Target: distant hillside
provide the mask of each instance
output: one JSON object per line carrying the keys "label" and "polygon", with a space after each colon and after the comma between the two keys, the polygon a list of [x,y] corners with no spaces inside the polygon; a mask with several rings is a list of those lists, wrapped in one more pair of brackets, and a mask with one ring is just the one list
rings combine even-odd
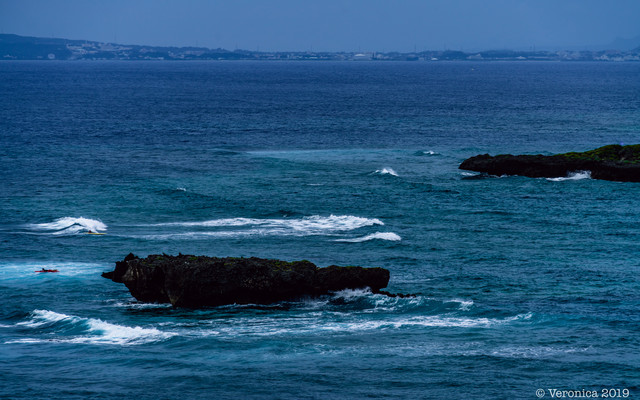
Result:
{"label": "distant hillside", "polygon": [[10,34],[2,34],[0,37],[0,57],[7,59],[45,59],[49,58],[68,59],[72,54],[67,46],[76,42],[71,40],[48,38],[26,37]]}
{"label": "distant hillside", "polygon": [[29,60],[41,60],[112,59],[132,60],[157,59],[230,59],[247,58],[243,55],[221,49],[212,50],[207,48],[193,47],[164,47],[114,44],[90,41],[53,38],[26,37],[10,34],[0,34],[0,59]]}
{"label": "distant hillside", "polygon": [[357,53],[343,52],[256,52],[241,50],[210,49],[201,47],[165,47],[115,44],[90,41],[49,38],[28,37],[9,34],[0,34],[0,60],[314,60],[355,61],[449,61],[453,60],[486,61],[496,60],[505,61],[640,61],[640,47],[633,50],[569,51],[528,51],[492,50],[470,53],[459,51],[427,51],[411,53],[390,52],[386,53],[374,52]]}

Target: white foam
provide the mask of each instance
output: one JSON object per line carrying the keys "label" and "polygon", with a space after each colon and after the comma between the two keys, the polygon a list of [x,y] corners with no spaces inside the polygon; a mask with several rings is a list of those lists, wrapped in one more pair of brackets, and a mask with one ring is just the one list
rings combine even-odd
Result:
{"label": "white foam", "polygon": [[108,323],[98,319],[88,319],[87,322],[91,333],[98,334],[97,336],[76,337],[70,341],[77,343],[102,344],[118,344],[123,345],[148,343],[166,339],[175,335],[177,333],[163,332],[155,328],[144,328],[137,326],[131,327]]}
{"label": "white foam", "polygon": [[38,328],[59,323],[71,324],[75,328],[79,327],[84,329],[84,334],[66,337],[62,336],[57,336],[52,339],[45,340],[32,338],[22,339],[16,342],[29,343],[36,341],[52,341],[66,343],[130,345],[148,343],[163,340],[176,335],[176,333],[168,332],[163,332],[155,328],[132,327],[119,325],[106,322],[99,319],[77,317],[51,311],[47,310],[34,310],[31,315],[31,319],[17,324],[31,328]]}
{"label": "white foam", "polygon": [[142,235],[137,236],[132,234],[130,237],[148,240],[193,240],[207,238],[239,238],[248,236],[276,234],[275,232],[271,233],[264,230],[243,230],[239,231],[216,231],[212,232],[200,231],[194,231],[177,233]]}
{"label": "white foam", "polygon": [[25,344],[38,343],[47,342],[48,340],[35,339],[31,338],[26,338],[24,339],[19,339],[7,341],[4,342],[4,344]]}
{"label": "white foam", "polygon": [[247,218],[243,217],[215,219],[200,221],[191,221],[169,222],[153,224],[137,225],[141,227],[164,228],[177,228],[173,229],[150,232],[143,235],[134,235],[130,237],[152,240],[225,238],[241,238],[249,236],[287,236],[336,235],[349,231],[376,225],[385,225],[382,221],[376,218],[367,218],[349,215],[332,215],[326,216],[315,215],[299,218]]}
{"label": "white foam", "polygon": [[392,168],[386,167],[380,170],[376,170],[375,172],[376,174],[385,175],[390,175],[395,176],[397,177],[398,175]]}
{"label": "white foam", "polygon": [[50,231],[46,233],[57,235],[74,234],[91,230],[91,231],[96,232],[104,231],[107,229],[107,225],[98,220],[81,217],[64,217],[48,223],[32,224],[28,225],[28,227],[33,230],[44,231]]}
{"label": "white foam", "polygon": [[17,323],[16,325],[26,326],[32,328],[36,328],[45,325],[65,320],[71,320],[73,323],[80,320],[76,317],[70,317],[66,315],[46,310],[35,310],[32,312],[32,316],[31,320]]}
{"label": "white foam", "polygon": [[239,218],[231,218],[189,222],[176,222],[156,224],[150,226],[171,226],[194,227],[234,227],[249,226],[274,229],[278,229],[297,232],[313,233],[341,231],[347,231],[374,225],[384,225],[384,223],[378,219],[374,219],[347,215],[338,215],[323,216],[316,215],[312,216],[294,219],[271,219]]}
{"label": "white foam", "polygon": [[[361,300],[365,300],[373,307],[361,309],[362,313],[393,312],[401,310],[413,309],[426,306],[430,309],[438,308],[442,305],[449,303],[457,303],[459,311],[468,311],[474,304],[473,300],[455,299],[443,301],[418,295],[407,297],[392,297],[382,294],[375,294],[368,288],[362,289],[346,289],[339,291],[332,292],[330,299],[308,299],[305,302],[306,308],[326,312],[326,306],[338,299],[344,300],[347,303]],[[530,318],[531,314],[526,314],[517,318]]]}
{"label": "white foam", "polygon": [[467,318],[453,317],[431,316],[422,316],[403,319],[391,320],[368,321],[358,323],[348,324],[348,330],[365,330],[390,329],[396,329],[408,327],[451,327],[474,328],[488,328],[502,322],[498,320],[487,318]]}
{"label": "white foam", "polygon": [[341,298],[347,300],[352,300],[364,297],[369,297],[374,295],[369,288],[364,288],[362,289],[345,289],[338,291],[332,292],[333,298]]}
{"label": "white foam", "polygon": [[176,190],[181,191],[185,191],[186,193],[187,189],[183,187],[177,187]]}
{"label": "white foam", "polygon": [[460,304],[459,309],[463,311],[468,311],[474,304],[473,300],[459,300],[456,299],[451,301],[459,302]]}
{"label": "white foam", "polygon": [[388,320],[370,321],[347,324],[346,328],[349,330],[366,330],[390,328],[397,329],[407,327],[451,327],[474,328],[489,328],[498,325],[503,325],[518,320],[531,318],[531,314],[523,314],[512,317],[503,319],[491,318],[469,318],[449,316],[441,316],[437,315],[431,316],[419,316],[407,318],[401,318],[393,320]]}
{"label": "white foam", "polygon": [[589,347],[585,348],[561,348],[549,346],[532,347],[518,346],[513,347],[502,347],[488,352],[493,356],[508,358],[534,358],[532,359],[549,358],[559,356],[566,356],[566,354],[589,351]]}
{"label": "white foam", "polygon": [[[347,289],[335,292],[332,293],[332,300],[339,299],[349,302],[357,301],[360,299],[365,298],[371,301],[373,308],[365,309],[361,312],[372,314],[371,313],[395,311],[402,308],[412,308],[422,305],[426,299],[421,296],[409,297],[405,298],[399,297],[391,297],[380,294],[373,294],[369,288],[364,289]],[[327,302],[321,305],[326,306]]]}
{"label": "white foam", "polygon": [[434,151],[429,150],[427,151],[422,151],[422,154],[427,155],[436,155],[440,154]]}
{"label": "white foam", "polygon": [[400,236],[392,232],[375,232],[377,233],[370,234],[362,237],[347,239],[337,239],[334,241],[341,242],[358,243],[377,239],[381,240],[394,241],[400,241],[402,240]]}
{"label": "white foam", "polygon": [[403,309],[420,307],[429,300],[421,296],[409,297],[404,298],[398,297],[390,297],[383,295],[376,295],[374,302],[374,309],[364,310],[365,313],[388,312],[394,312]]}
{"label": "white foam", "polygon": [[458,303],[458,309],[462,311],[469,311],[472,306],[474,305],[474,301],[473,300],[469,300],[459,299],[455,298],[457,299],[452,299],[445,302],[446,303]]}
{"label": "white foam", "polygon": [[264,220],[245,218],[228,218],[226,219],[219,219],[203,221],[181,222],[173,222],[165,223],[151,224],[148,226],[172,226],[195,227],[227,227],[234,226],[257,225],[269,220]]}
{"label": "white foam", "polygon": [[489,329],[507,324],[520,319],[526,319],[525,314],[503,319],[480,317],[482,318],[461,317],[446,315],[439,315],[404,317],[388,318],[373,320],[366,320],[352,317],[350,313],[334,313],[344,320],[331,322],[322,321],[319,317],[311,315],[307,318],[279,319],[277,323],[271,319],[257,320],[253,319],[250,324],[240,321],[231,325],[220,325],[213,323],[210,328],[202,330],[199,334],[209,336],[213,331],[217,335],[231,335],[235,336],[239,334],[261,336],[267,336],[319,334],[324,332],[337,333],[346,333],[387,330],[431,328],[470,328]]}
{"label": "white foam", "polygon": [[567,177],[549,178],[547,178],[547,180],[557,182],[570,180],[574,180],[591,179],[591,171],[578,171],[574,172],[568,173]]}
{"label": "white foam", "polygon": [[112,304],[116,307],[119,307],[133,309],[157,309],[172,308],[171,304],[157,303],[144,303],[117,301]]}

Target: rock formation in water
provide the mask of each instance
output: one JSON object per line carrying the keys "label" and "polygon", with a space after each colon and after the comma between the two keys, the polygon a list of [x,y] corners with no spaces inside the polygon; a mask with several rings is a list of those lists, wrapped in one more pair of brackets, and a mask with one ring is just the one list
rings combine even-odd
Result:
{"label": "rock formation in water", "polygon": [[580,153],[573,152],[549,156],[537,155],[503,155],[491,156],[487,154],[475,156],[463,161],[459,168],[461,169],[501,176],[502,175],[518,175],[537,178],[542,177],[552,178],[559,177],[565,177],[572,173],[583,171],[589,171],[592,178],[613,181],[640,182],[640,145],[609,145],[597,149]]}
{"label": "rock formation in water", "polygon": [[122,261],[116,262],[115,271],[103,273],[102,276],[119,283],[124,283],[136,299],[143,302],[169,303],[177,307],[197,307],[230,304],[265,304],[287,300],[292,300],[306,296],[318,296],[345,289],[369,288],[375,293],[386,293],[379,290],[387,286],[390,276],[389,271],[382,268],[366,268],[353,266],[341,267],[333,265],[325,268],[319,268],[307,260],[290,262],[270,259],[252,258],[221,258],[185,255],[172,256],[164,255],[151,255],[143,259],[130,254]]}

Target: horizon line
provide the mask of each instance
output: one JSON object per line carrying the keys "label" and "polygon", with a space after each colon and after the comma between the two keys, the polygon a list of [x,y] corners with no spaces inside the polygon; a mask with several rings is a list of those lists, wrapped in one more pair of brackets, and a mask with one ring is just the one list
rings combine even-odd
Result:
{"label": "horizon line", "polygon": [[[344,54],[376,54],[374,53],[387,54],[393,53],[402,54],[417,54],[431,52],[449,52],[476,53],[500,51],[519,52],[530,52],[587,51],[593,52],[598,51],[635,51],[640,49],[640,45],[631,49],[605,48],[605,45],[577,45],[555,46],[543,46],[531,45],[528,49],[522,48],[511,48],[507,47],[499,48],[487,48],[481,49],[471,48],[466,51],[462,45],[458,49],[445,46],[441,49],[430,49],[424,48],[421,50],[416,49],[414,44],[414,51],[388,50],[313,50],[313,46],[306,50],[261,50],[259,44],[256,50],[252,50],[245,48],[236,48],[232,50],[224,47],[210,47],[195,45],[157,45],[126,43],[116,41],[103,41],[87,39],[74,39],[62,37],[49,36],[51,37],[21,35],[13,33],[7,33],[1,32],[0,36],[15,36],[25,38],[52,40],[60,40],[86,42],[115,45],[126,46],[185,49],[216,50],[223,50],[229,52],[272,53],[321,53]],[[600,50],[594,50],[595,47],[600,47]]]}

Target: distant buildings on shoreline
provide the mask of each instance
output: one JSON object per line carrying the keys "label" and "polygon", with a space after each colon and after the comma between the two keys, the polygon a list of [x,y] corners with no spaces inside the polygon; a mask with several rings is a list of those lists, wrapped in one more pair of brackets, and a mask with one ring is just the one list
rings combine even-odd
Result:
{"label": "distant buildings on shoreline", "polygon": [[616,50],[590,51],[526,51],[494,50],[468,53],[460,51],[445,50],[441,51],[427,51],[408,53],[388,52],[269,52],[238,50],[212,49],[197,47],[167,47],[128,45],[75,40],[29,37],[7,34],[0,34],[0,60],[314,60],[337,61],[424,61],[428,62],[445,61],[640,61],[640,47],[625,51]]}

